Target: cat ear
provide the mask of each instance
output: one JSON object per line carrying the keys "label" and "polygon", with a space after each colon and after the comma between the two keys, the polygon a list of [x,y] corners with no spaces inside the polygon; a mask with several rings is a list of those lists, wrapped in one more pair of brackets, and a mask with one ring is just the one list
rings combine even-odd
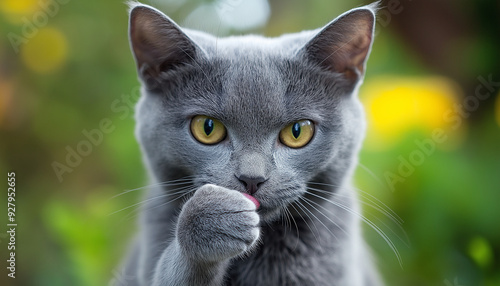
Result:
{"label": "cat ear", "polygon": [[130,11],[129,34],[131,48],[135,58],[139,75],[149,88],[156,88],[157,78],[160,73],[164,72],[194,61],[194,60],[201,50],[181,29],[178,25],[161,12],[147,5],[138,4],[132,3]]}
{"label": "cat ear", "polygon": [[330,71],[341,74],[352,85],[358,81],[364,75],[366,61],[371,48],[372,42],[374,36],[375,14],[377,8],[375,4],[351,10],[343,14],[320,30],[298,53],[304,53],[309,60],[319,65],[323,68]]}

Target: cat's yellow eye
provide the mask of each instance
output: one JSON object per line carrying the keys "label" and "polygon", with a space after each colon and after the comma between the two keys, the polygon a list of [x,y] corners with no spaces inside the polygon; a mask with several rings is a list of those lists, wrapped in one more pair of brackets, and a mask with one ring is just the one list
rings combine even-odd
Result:
{"label": "cat's yellow eye", "polygon": [[300,148],[308,144],[312,138],[314,134],[314,124],[309,120],[300,120],[289,125],[280,131],[279,137],[281,142],[285,145],[292,148]]}
{"label": "cat's yellow eye", "polygon": [[216,144],[222,141],[226,136],[226,129],[223,124],[219,121],[215,119],[202,115],[198,115],[193,118],[190,126],[191,132],[195,139],[204,144],[211,145]]}

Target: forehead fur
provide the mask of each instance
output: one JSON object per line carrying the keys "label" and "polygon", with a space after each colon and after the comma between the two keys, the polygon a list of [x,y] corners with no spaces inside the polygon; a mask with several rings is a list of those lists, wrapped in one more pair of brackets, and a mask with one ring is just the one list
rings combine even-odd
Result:
{"label": "forehead fur", "polygon": [[178,108],[182,106],[186,113],[212,116],[236,127],[242,127],[249,131],[253,128],[270,127],[270,129],[282,128],[286,124],[302,119],[320,121],[334,115],[341,97],[340,90],[336,86],[338,82],[335,74],[327,72],[296,55],[298,50],[308,39],[307,34],[312,36],[315,32],[305,32],[273,38],[265,38],[257,36],[234,37],[218,39],[203,33],[187,30],[187,34],[201,46],[204,55],[193,64],[174,74],[165,75],[165,91],[169,96],[165,97],[166,104]]}

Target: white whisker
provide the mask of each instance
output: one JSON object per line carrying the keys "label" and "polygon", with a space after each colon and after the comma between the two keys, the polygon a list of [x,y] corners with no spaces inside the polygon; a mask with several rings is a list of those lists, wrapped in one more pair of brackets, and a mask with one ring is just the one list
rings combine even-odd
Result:
{"label": "white whisker", "polygon": [[285,237],[287,237],[287,229],[290,225],[291,228],[291,223],[288,214],[288,212],[286,212],[286,207],[282,207],[281,210],[281,216],[284,223]]}
{"label": "white whisker", "polygon": [[[405,238],[405,239],[401,238],[399,234],[398,234],[389,226],[381,219],[375,214],[369,212],[370,210],[365,208],[364,211],[371,215],[381,223],[395,235],[397,236],[399,240],[403,242],[406,246],[410,247],[410,241],[408,236],[406,232],[400,223],[384,209],[383,208],[379,208],[378,205],[374,205],[364,201],[357,199],[360,203],[374,209],[375,210],[389,218],[392,222],[394,222],[398,229],[404,234]],[[347,195],[335,194],[331,197],[334,198],[338,196],[345,197],[350,197]]]}
{"label": "white whisker", "polygon": [[182,193],[187,189],[191,188],[191,186],[187,186],[183,187],[171,190],[172,191],[175,193],[170,193],[164,194],[149,198],[140,202],[136,203],[109,214],[107,215],[109,216],[120,212],[133,207],[142,205],[150,201],[152,201],[162,197],[167,197],[181,193]]}
{"label": "white whisker", "polygon": [[163,182],[156,183],[137,188],[126,190],[123,192],[115,195],[109,198],[109,200],[113,199],[131,192],[148,188],[160,186],[173,186],[185,184],[192,183],[192,178],[195,176],[189,176],[175,180]]}
{"label": "white whisker", "polygon": [[[339,202],[334,201],[318,195],[314,193],[310,192],[306,192],[309,194],[330,203],[358,217],[364,222],[368,225],[374,230],[384,239],[396,256],[397,259],[401,267],[403,267],[402,259],[399,252],[396,247],[395,245],[385,233],[377,226],[370,220],[365,217],[361,214],[344,205]],[[312,188],[309,187],[307,188],[313,191],[322,191]]]}
{"label": "white whisker", "polygon": [[[182,198],[191,193],[194,191],[195,191],[199,188],[195,188],[189,189],[191,188],[186,188],[183,192],[182,190],[182,194],[173,199],[170,200],[155,206],[148,208],[136,209],[130,213],[126,216],[126,219],[130,219],[136,216],[139,212],[139,210],[145,211],[149,211],[156,208],[162,207],[177,200]],[[155,198],[159,198],[163,196],[159,196]],[[181,192],[176,192],[179,193]]]}
{"label": "white whisker", "polygon": [[[334,238],[338,241],[339,241],[338,237],[313,213],[308,209],[306,208],[307,211],[314,217],[315,217],[318,222],[325,227],[330,234],[332,234]],[[306,203],[327,218],[338,227],[341,229],[347,234],[343,229],[339,227],[337,223],[334,222],[324,214],[317,209],[313,206],[307,201],[304,199],[306,199],[305,197],[301,197],[302,200],[303,198],[305,203]]]}
{"label": "white whisker", "polygon": [[[393,210],[384,203],[372,195],[358,188],[351,187],[354,191],[355,189],[361,197],[369,201],[381,209],[385,213],[390,217],[391,217],[399,224],[403,224],[404,222]],[[333,187],[334,188],[347,189],[347,188],[332,184],[313,182],[308,182],[309,184]]]}
{"label": "white whisker", "polygon": [[[332,198],[337,197],[344,197],[354,199],[362,204],[370,207],[389,218],[397,227],[405,237],[404,239],[391,228],[380,219],[376,215],[372,214],[375,218],[385,226],[403,242],[406,246],[410,247],[410,240],[407,234],[402,225],[404,221],[392,210],[382,202],[376,198],[365,192],[368,195],[374,199],[373,200],[366,196],[360,194],[361,198],[365,199],[371,203],[365,202],[365,201],[358,198],[347,195],[346,194],[334,193],[319,189],[313,189],[317,192],[327,194],[333,196]],[[337,186],[329,184],[309,182],[312,184],[322,185],[326,186],[337,187]],[[356,188],[352,188],[359,192],[364,192],[361,190]],[[387,209],[377,203],[377,201],[384,205]],[[341,189],[347,189],[346,187]],[[368,212],[369,210],[364,209]]]}
{"label": "white whisker", "polygon": [[362,197],[370,202],[371,202],[371,204],[360,199],[346,194],[336,193],[334,193],[319,189],[315,189],[315,191],[322,193],[323,193],[337,197],[343,197],[353,199],[362,204],[369,206],[374,209],[385,215],[401,228],[401,222],[391,213],[379,205],[368,198],[361,196]]}
{"label": "white whisker", "polygon": [[383,189],[387,190],[387,186],[376,176],[374,172],[370,170],[367,166],[361,163],[358,163],[358,166],[362,168],[361,169],[368,173]]}
{"label": "white whisker", "polygon": [[[300,238],[300,234],[297,223],[294,217],[288,208],[285,208],[285,212],[287,213],[287,216],[289,216],[293,222],[294,223],[297,235],[296,243],[293,250],[295,250],[297,248]],[[297,213],[298,213],[297,209],[292,205],[291,205]],[[290,226],[291,228],[291,224],[290,222]]]}
{"label": "white whisker", "polygon": [[[315,238],[319,246],[321,244],[317,236],[305,218],[298,212],[299,215],[310,230],[313,235]],[[297,205],[308,218],[311,222],[312,220],[308,213],[304,211],[306,210],[306,209],[300,201],[299,199],[297,202],[296,200]],[[316,226],[315,224],[316,232],[320,232],[319,231]]]}

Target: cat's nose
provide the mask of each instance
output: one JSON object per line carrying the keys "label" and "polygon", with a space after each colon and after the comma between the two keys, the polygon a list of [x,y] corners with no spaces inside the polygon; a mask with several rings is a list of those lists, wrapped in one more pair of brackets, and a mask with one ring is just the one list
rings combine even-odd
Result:
{"label": "cat's nose", "polygon": [[243,175],[237,176],[235,175],[238,180],[245,186],[248,193],[248,194],[253,195],[259,188],[267,179],[263,177],[259,176],[254,177]]}

